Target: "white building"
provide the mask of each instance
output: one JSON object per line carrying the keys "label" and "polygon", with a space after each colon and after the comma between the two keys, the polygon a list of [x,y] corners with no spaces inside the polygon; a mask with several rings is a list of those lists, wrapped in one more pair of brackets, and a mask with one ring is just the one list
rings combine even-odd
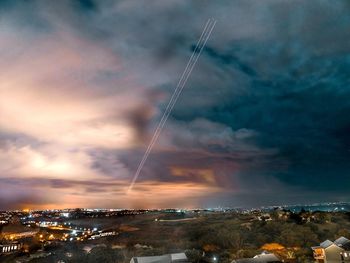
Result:
{"label": "white building", "polygon": [[5,244],[1,244],[0,247],[0,254],[12,253],[18,251],[22,248],[22,244],[16,242],[16,243]]}
{"label": "white building", "polygon": [[130,261],[130,263],[189,263],[189,261],[185,253],[176,253],[174,254],[167,254],[159,256],[155,256],[137,257],[133,257]]}
{"label": "white building", "polygon": [[275,255],[271,253],[268,253],[264,252],[260,254],[255,256],[252,258],[245,258],[234,260],[233,259],[232,263],[281,263],[282,261]]}

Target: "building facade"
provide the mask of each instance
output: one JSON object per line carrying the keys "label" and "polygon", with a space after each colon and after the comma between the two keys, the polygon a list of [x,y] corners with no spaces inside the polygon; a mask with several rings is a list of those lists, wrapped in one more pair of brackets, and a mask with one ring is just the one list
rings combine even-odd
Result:
{"label": "building facade", "polygon": [[339,238],[333,242],[329,240],[327,240],[323,242],[318,246],[312,247],[313,253],[314,258],[317,263],[350,263],[350,240],[344,237]]}
{"label": "building facade", "polygon": [[13,243],[3,244],[0,245],[0,254],[4,254],[16,252],[21,250],[22,248],[22,244],[17,242]]}

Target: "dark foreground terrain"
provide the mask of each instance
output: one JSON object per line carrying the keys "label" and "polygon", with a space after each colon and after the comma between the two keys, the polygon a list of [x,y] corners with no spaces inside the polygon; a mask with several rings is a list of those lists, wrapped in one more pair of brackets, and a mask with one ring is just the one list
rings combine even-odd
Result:
{"label": "dark foreground terrain", "polygon": [[[287,262],[313,262],[311,246],[314,246],[327,239],[333,240],[341,236],[350,238],[350,212],[309,212],[303,211],[295,213],[280,209],[275,209],[268,212],[260,211],[239,212],[233,211],[223,211],[219,212],[207,211],[143,211],[142,213],[118,215],[110,214],[86,215],[64,218],[49,216],[45,219],[43,215],[37,217],[30,215],[11,215],[9,223],[2,226],[1,240],[2,244],[21,243],[21,249],[12,253],[5,253],[0,256],[0,262],[129,262],[133,256],[159,255],[169,253],[184,252],[192,262],[213,262],[213,258],[218,262],[230,262],[234,259],[245,257],[251,257],[265,250],[276,254]],[[58,220],[58,225],[47,226],[40,222],[54,222]]]}

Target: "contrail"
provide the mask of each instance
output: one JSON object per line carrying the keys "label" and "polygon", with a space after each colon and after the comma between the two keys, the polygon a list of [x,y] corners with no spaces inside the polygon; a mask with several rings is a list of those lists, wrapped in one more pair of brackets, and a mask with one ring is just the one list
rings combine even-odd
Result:
{"label": "contrail", "polygon": [[180,79],[174,91],[163,115],[157,127],[138,167],[136,171],[132,181],[128,188],[127,193],[131,191],[135,183],[138,178],[143,167],[149,155],[163,128],[170,114],[188,79],[206,43],[210,36],[212,31],[216,24],[216,20],[209,18],[207,22],[197,43],[195,49],[194,49],[190,58],[183,73],[182,74]]}

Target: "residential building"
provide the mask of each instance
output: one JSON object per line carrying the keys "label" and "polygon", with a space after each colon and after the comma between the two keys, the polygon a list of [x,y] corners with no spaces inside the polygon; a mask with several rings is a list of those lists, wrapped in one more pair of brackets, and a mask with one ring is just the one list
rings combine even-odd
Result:
{"label": "residential building", "polygon": [[167,254],[159,256],[155,256],[137,257],[133,257],[130,261],[130,263],[189,263],[189,261],[185,253],[176,253],[174,254]]}
{"label": "residential building", "polygon": [[13,243],[1,244],[0,245],[0,254],[12,253],[15,252],[19,251],[22,247],[22,244],[17,242],[11,242]]}
{"label": "residential building", "polygon": [[350,240],[344,237],[339,238],[333,242],[329,240],[327,240],[323,242],[318,246],[312,247],[314,259],[315,259],[317,263],[350,263]]}
{"label": "residential building", "polygon": [[260,254],[255,256],[252,258],[246,258],[234,260],[230,263],[282,263],[282,262],[276,255],[272,253],[268,253],[264,251]]}

